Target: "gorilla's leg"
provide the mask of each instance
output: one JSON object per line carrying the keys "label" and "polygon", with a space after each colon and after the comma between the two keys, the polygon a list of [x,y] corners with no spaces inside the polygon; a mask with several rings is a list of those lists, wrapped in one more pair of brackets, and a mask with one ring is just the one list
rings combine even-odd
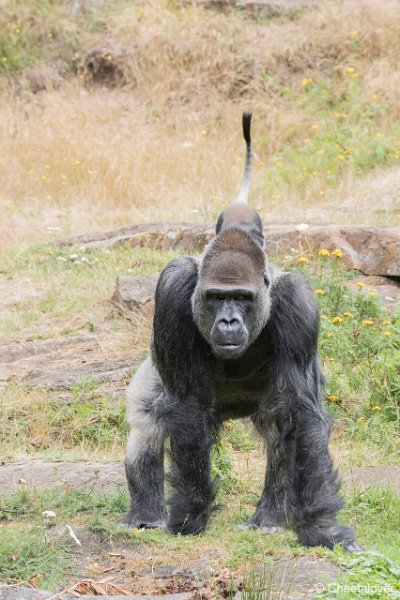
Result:
{"label": "gorilla's leg", "polygon": [[208,411],[193,402],[187,402],[174,412],[170,440],[170,450],[171,462],[170,481],[173,488],[173,494],[168,503],[170,509],[169,513],[168,528],[172,533],[193,534],[201,533],[205,529],[210,515],[214,508],[213,503],[215,496],[214,486],[211,477],[210,452],[214,437],[215,429]]}
{"label": "gorilla's leg", "polygon": [[305,546],[316,546],[320,545],[331,548],[336,544],[342,544],[347,551],[354,552],[361,550],[355,541],[354,532],[350,527],[338,524],[336,517],[343,504],[342,500],[338,494],[340,485],[338,480],[337,473],[334,469],[328,447],[330,431],[330,420],[319,405],[314,410],[305,406],[299,408],[296,421],[296,456],[294,490],[295,510],[293,526],[298,535],[300,543]]}
{"label": "gorilla's leg", "polygon": [[287,525],[290,520],[292,501],[292,483],[295,452],[294,429],[289,418],[283,421],[277,420],[266,428],[260,422],[254,421],[257,428],[266,440],[267,452],[267,467],[263,492],[255,512],[250,521],[250,526],[272,533]]}
{"label": "gorilla's leg", "polygon": [[165,433],[161,420],[157,418],[157,414],[163,401],[163,394],[157,371],[152,364],[151,359],[147,359],[138,370],[128,389],[128,421],[130,429],[126,452],[125,467],[131,501],[131,507],[128,513],[123,517],[122,522],[131,527],[143,527],[150,528],[166,526],[166,514],[164,496],[164,449]]}

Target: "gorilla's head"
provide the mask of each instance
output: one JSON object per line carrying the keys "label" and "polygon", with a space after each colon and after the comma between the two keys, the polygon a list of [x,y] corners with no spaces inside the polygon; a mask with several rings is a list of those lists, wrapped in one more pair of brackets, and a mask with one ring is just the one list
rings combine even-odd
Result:
{"label": "gorilla's head", "polygon": [[260,247],[246,231],[230,228],[219,234],[209,247],[202,260],[197,284],[192,299],[194,321],[201,334],[210,345],[213,353],[217,358],[228,359],[235,359],[241,356],[260,334],[268,319],[270,311],[269,281],[266,275],[265,255]]}

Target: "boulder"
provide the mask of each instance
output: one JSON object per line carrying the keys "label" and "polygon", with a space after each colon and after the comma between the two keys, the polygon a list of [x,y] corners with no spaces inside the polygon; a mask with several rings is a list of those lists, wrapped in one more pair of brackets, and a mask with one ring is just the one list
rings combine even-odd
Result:
{"label": "boulder", "polygon": [[[299,225],[295,223],[279,223],[264,226],[267,253],[272,257],[290,254],[316,252],[323,247],[329,250],[339,247],[343,252],[343,261],[347,268],[359,270],[366,275],[375,275],[387,277],[400,277],[400,228],[359,225],[344,226],[340,225]],[[54,242],[58,247],[80,245],[88,249],[103,246],[111,246],[120,243],[134,247],[148,247],[160,250],[178,249],[187,253],[201,253],[214,235],[214,224],[164,223],[156,224],[142,224],[111,231],[67,238]]]}
{"label": "boulder", "polygon": [[154,297],[159,275],[151,275],[149,276],[121,276],[117,277],[116,286],[112,299],[113,304],[119,308],[125,310],[130,310],[142,308],[146,304],[152,300]]}

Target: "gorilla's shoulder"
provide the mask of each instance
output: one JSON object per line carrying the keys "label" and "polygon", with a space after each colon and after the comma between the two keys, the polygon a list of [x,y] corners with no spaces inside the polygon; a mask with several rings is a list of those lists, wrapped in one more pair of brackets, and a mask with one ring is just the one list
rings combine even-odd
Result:
{"label": "gorilla's shoulder", "polygon": [[178,298],[189,300],[192,294],[197,281],[198,271],[198,260],[189,256],[184,256],[173,260],[165,267],[160,276],[157,287],[156,294],[156,303],[168,298],[169,297],[175,297],[175,305]]}
{"label": "gorilla's shoulder", "polygon": [[276,344],[277,351],[282,352],[301,362],[310,358],[316,352],[319,328],[319,315],[315,297],[306,279],[301,274],[281,272],[274,279],[271,286],[271,312],[269,321],[272,337]]}
{"label": "gorilla's shoulder", "polygon": [[185,315],[187,319],[192,320],[192,311],[191,298],[197,282],[198,268],[198,261],[190,256],[180,256],[169,263],[162,272],[158,281],[155,300],[155,315],[154,326],[162,326],[162,321],[168,322],[174,322],[174,327],[177,328],[179,323],[175,321]]}

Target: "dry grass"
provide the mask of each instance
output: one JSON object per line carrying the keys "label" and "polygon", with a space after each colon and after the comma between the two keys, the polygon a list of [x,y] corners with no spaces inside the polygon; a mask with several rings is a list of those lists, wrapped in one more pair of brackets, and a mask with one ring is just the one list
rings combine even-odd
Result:
{"label": "dry grass", "polygon": [[[335,99],[345,94],[344,70],[350,66],[362,76],[363,85],[360,103],[377,94],[385,110],[377,119],[377,126],[387,130],[399,115],[397,62],[400,49],[400,23],[396,1],[350,0],[339,3],[327,0],[295,20],[280,19],[262,23],[245,21],[235,14],[221,15],[196,7],[172,8],[155,1],[137,7],[125,2],[114,4],[110,12],[100,13],[95,26],[82,22],[80,31],[59,8],[53,27],[64,25],[55,42],[69,49],[67,41],[79,46],[62,87],[33,94],[24,88],[15,96],[17,75],[9,74],[10,86],[3,90],[0,108],[0,133],[4,147],[0,159],[1,191],[0,235],[3,242],[1,252],[23,241],[48,240],[59,234],[47,228],[60,227],[63,235],[147,220],[211,220],[235,196],[240,182],[244,151],[240,129],[240,112],[251,107],[254,112],[254,142],[260,162],[253,179],[252,202],[266,220],[378,220],[364,200],[365,189],[380,188],[387,175],[381,166],[365,184],[353,169],[344,169],[339,183],[327,188],[321,201],[322,175],[298,184],[281,180],[267,187],[268,172],[283,148],[298,148],[313,121],[302,84],[303,77],[330,79],[335,82]],[[85,52],[93,47],[121,72],[120,86],[94,85]],[[388,210],[395,209],[398,170],[394,167],[386,185]],[[54,47],[41,58],[40,65],[54,58]],[[29,1],[25,4],[22,21],[27,24],[29,12]],[[5,4],[11,14],[12,0]]]}

